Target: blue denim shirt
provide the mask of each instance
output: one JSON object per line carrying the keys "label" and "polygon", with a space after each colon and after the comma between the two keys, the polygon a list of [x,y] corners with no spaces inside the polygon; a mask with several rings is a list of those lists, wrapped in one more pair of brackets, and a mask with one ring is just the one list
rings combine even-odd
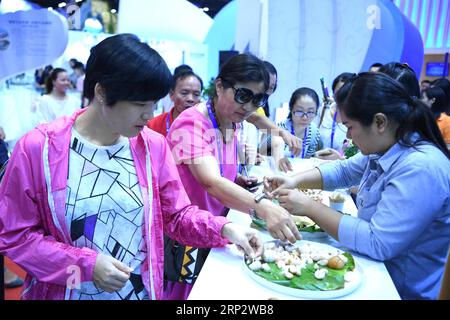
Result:
{"label": "blue denim shirt", "polygon": [[384,261],[387,269],[402,299],[436,299],[439,292],[445,263],[450,243],[450,160],[436,147],[427,143],[423,143],[415,148],[395,144],[385,154],[364,156],[360,153],[345,161],[337,161],[320,166],[325,191],[359,184],[357,200],[358,217],[342,216],[338,232],[339,240],[344,246],[377,260]]}

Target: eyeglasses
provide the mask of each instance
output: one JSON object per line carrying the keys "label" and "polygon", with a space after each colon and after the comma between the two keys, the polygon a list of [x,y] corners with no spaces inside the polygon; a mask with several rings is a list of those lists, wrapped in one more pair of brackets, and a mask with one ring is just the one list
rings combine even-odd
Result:
{"label": "eyeglasses", "polygon": [[236,88],[233,86],[230,87],[235,91],[234,99],[237,103],[244,104],[245,104],[251,101],[257,107],[262,107],[267,103],[269,95],[265,93],[254,94],[252,90],[245,88]]}
{"label": "eyeglasses", "polygon": [[317,115],[316,112],[307,112],[299,111],[295,111],[294,110],[293,115],[300,118],[304,116],[305,116],[309,119],[312,119]]}

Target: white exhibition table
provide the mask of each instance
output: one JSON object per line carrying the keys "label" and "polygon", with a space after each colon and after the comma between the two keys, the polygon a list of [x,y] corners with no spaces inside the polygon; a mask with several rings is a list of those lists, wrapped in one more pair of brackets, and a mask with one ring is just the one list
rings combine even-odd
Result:
{"label": "white exhibition table", "polygon": [[[188,300],[256,300],[279,299],[287,300],[300,298],[294,296],[283,294],[268,288],[255,281],[248,275],[243,262],[243,254],[239,252],[235,245],[228,245],[225,247],[212,249],[189,296]],[[356,263],[362,272],[362,280],[358,288],[349,294],[336,299],[367,300],[396,300],[401,299],[383,263],[351,251]],[[248,226],[251,222],[250,215],[231,209],[227,217],[231,221]],[[324,243],[340,249],[348,251],[328,235],[324,237],[315,238],[304,235],[304,239]],[[346,195],[343,212],[356,216],[357,210],[350,196]],[[300,160],[294,162],[294,171],[308,169],[317,163],[313,161]],[[259,166],[251,168],[250,175],[259,176],[270,173],[268,166]],[[274,240],[267,231],[260,231],[262,241]],[[328,200],[324,199],[325,205]]]}

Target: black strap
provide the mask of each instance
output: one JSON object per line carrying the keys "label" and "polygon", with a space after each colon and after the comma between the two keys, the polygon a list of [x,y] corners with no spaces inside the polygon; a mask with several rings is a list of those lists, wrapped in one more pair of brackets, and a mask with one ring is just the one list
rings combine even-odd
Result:
{"label": "black strap", "polygon": [[0,256],[0,301],[6,300],[5,299],[5,294],[4,277],[4,258],[1,254]]}

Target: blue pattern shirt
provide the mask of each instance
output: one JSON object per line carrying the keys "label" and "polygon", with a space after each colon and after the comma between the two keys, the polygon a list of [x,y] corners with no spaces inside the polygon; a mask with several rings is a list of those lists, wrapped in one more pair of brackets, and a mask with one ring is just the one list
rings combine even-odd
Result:
{"label": "blue pattern shirt", "polygon": [[438,149],[429,143],[422,143],[415,148],[395,144],[385,154],[364,156],[360,153],[345,161],[337,161],[320,166],[325,191],[359,184],[357,200],[358,217],[343,216],[338,229],[339,240],[344,246],[377,260],[384,261],[387,269],[402,299],[436,299],[439,292],[450,241],[450,160]]}
{"label": "blue pattern shirt", "polygon": [[[305,158],[309,158],[314,156],[315,152],[322,149],[322,144],[320,132],[316,124],[313,121],[307,128],[307,135],[306,140],[304,145],[306,150],[305,154]],[[277,124],[277,126],[292,133],[293,132],[292,125],[293,127],[292,120],[288,119],[284,121]],[[285,157],[291,157],[292,153],[286,144],[284,152]],[[301,157],[302,153],[297,156]],[[302,138],[304,137],[299,137]]]}

